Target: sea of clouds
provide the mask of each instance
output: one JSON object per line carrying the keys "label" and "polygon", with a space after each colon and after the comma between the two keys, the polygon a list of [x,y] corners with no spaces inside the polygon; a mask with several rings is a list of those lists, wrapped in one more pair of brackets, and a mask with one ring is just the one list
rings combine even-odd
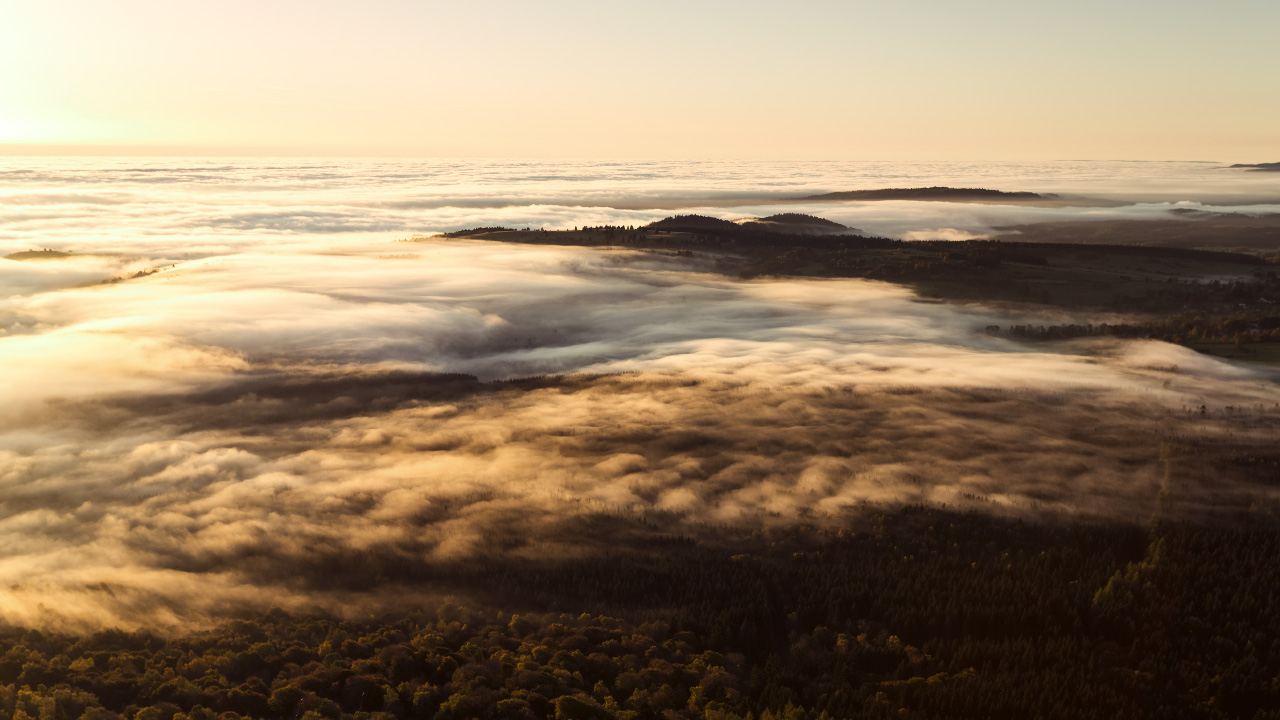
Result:
{"label": "sea of clouds", "polygon": [[[1078,219],[1165,219],[1174,207],[1255,212],[1280,212],[1280,190],[1272,176],[1225,169],[1215,163],[921,163],[607,162],[279,159],[0,158],[0,253],[49,246],[81,252],[104,250],[187,259],[269,241],[273,246],[299,236],[446,232],[469,227],[499,225],[556,229],[605,224],[640,225],[678,212],[695,212],[733,219],[784,212],[810,212],[872,233],[909,239],[962,238],[1017,224]],[[801,203],[783,202],[826,191],[933,185],[1041,192],[1107,200],[1110,206],[1054,208],[921,202]]]}
{"label": "sea of clouds", "polygon": [[[1275,490],[1177,453],[1190,442],[1265,447],[1279,439],[1280,395],[1273,375],[1156,342],[1087,341],[1030,345],[985,333],[986,326],[1060,320],[1007,310],[924,302],[902,287],[860,280],[737,280],[714,272],[714,260],[633,251],[406,238],[459,225],[639,223],[671,212],[642,206],[642,197],[718,196],[722,213],[752,213],[769,205],[725,207],[727,192],[754,198],[845,187],[837,171],[779,170],[752,183],[742,165],[676,172],[670,166],[292,161],[281,164],[57,160],[6,172],[0,222],[8,248],[51,247],[76,253],[60,259],[0,263],[0,611],[7,622],[32,625],[177,627],[256,607],[359,609],[421,596],[432,567],[493,556],[538,559],[593,553],[654,531],[716,537],[771,525],[851,523],[866,507],[917,501],[1049,521],[1071,518],[1143,523],[1158,511],[1208,516],[1221,507],[1274,507]],[[957,225],[923,203],[904,203],[924,227]],[[957,213],[1051,211],[963,206]],[[858,211],[860,227],[893,204]],[[496,203],[523,195],[542,204]]]}

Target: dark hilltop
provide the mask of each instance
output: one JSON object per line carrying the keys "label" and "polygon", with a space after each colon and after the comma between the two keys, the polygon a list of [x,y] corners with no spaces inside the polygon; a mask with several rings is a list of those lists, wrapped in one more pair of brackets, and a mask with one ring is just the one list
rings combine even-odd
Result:
{"label": "dark hilltop", "polygon": [[1280,172],[1280,162],[1272,162],[1270,163],[1242,164],[1234,164],[1228,167],[1236,169],[1243,169],[1255,172]]}
{"label": "dark hilltop", "polygon": [[835,192],[802,197],[796,199],[808,201],[879,200],[916,200],[954,202],[994,201],[1031,201],[1058,200],[1058,195],[1029,192],[1014,192],[977,188],[957,188],[934,186],[921,188],[894,188]]}
{"label": "dark hilltop", "polygon": [[783,213],[740,223],[743,227],[767,231],[803,234],[865,234],[860,230],[823,218],[811,215],[796,213]]}
{"label": "dark hilltop", "polygon": [[9,254],[4,256],[5,259],[18,261],[29,260],[63,259],[71,256],[71,253],[45,248],[47,249],[21,251]]}
{"label": "dark hilltop", "polygon": [[705,232],[740,233],[744,231],[796,235],[864,234],[859,230],[821,217],[797,213],[783,213],[761,218],[749,219],[736,222],[702,215],[679,215],[666,218],[646,225],[646,229],[673,232]]}

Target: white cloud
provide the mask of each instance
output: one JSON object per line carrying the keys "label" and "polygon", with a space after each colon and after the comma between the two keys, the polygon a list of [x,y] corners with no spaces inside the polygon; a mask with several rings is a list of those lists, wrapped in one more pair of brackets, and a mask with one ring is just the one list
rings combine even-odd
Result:
{"label": "white cloud", "polygon": [[[865,502],[932,502],[1012,514],[1145,520],[1167,471],[1162,438],[1178,436],[1274,447],[1272,377],[1161,343],[1102,341],[1025,345],[977,332],[986,325],[1044,321],[987,309],[919,302],[903,287],[857,280],[740,281],[701,271],[698,262],[634,252],[437,240],[410,244],[343,229],[440,221],[479,225],[542,218],[568,224],[642,219],[643,210],[513,205],[498,210],[375,206],[397,183],[372,171],[334,178],[332,165],[275,169],[186,165],[158,173],[117,162],[111,192],[148,198],[119,207],[102,226],[72,197],[67,215],[0,215],[0,233],[42,232],[87,254],[61,261],[0,262],[0,367],[0,603],[13,623],[163,625],[212,618],[241,607],[344,607],[413,597],[412,573],[433,562],[489,553],[568,555],[611,546],[639,515],[689,534],[710,521],[726,531],[772,524],[844,522]],[[1209,473],[1191,456],[1174,467],[1185,512],[1199,512],[1198,499],[1274,502],[1274,493],[1234,471]],[[981,222],[1028,209],[935,208],[916,203],[849,209],[890,226],[963,229],[956,211]],[[516,194],[540,183],[507,168],[449,185],[457,195]],[[85,169],[65,168],[42,177],[21,175],[34,193],[102,183]],[[485,380],[556,373],[636,371],[628,375],[502,384],[422,372],[472,373]],[[89,279],[166,266],[155,274],[111,285],[76,287]],[[334,566],[349,567],[362,593],[332,591]],[[617,192],[592,175],[583,194]],[[742,176],[725,171],[711,185],[721,192]]]}

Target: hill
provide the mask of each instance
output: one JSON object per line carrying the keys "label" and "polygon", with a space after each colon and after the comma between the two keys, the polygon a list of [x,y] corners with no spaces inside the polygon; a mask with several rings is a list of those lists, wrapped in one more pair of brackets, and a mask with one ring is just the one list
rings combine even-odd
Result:
{"label": "hill", "polygon": [[796,213],[782,213],[758,219],[743,221],[740,227],[778,233],[821,234],[864,234],[860,230],[823,218],[811,215]]}
{"label": "hill", "polygon": [[1261,172],[1280,172],[1280,162],[1273,162],[1271,163],[1241,164],[1234,164],[1228,167]]}
{"label": "hill", "polygon": [[832,230],[848,230],[847,226],[818,216],[796,213],[781,213],[759,219],[757,222],[793,226],[811,226],[822,227]]}
{"label": "hill", "polygon": [[62,259],[71,256],[71,253],[49,249],[42,249],[40,250],[30,250],[13,253],[5,256],[5,259],[20,261],[29,260]]}
{"label": "hill", "polygon": [[781,235],[836,235],[859,234],[861,231],[827,219],[811,215],[796,213],[783,213],[761,218],[749,219],[737,222],[701,215],[676,215],[646,225],[645,230],[671,232],[696,233],[709,233],[723,235],[741,235],[745,232]]}
{"label": "hill", "polygon": [[836,192],[806,196],[796,199],[805,201],[884,200],[915,200],[957,202],[988,201],[1033,201],[1058,199],[1058,195],[1029,192],[1012,192],[978,188],[957,188],[934,186],[919,188],[895,188]]}
{"label": "hill", "polygon": [[688,215],[678,215],[662,219],[649,224],[644,228],[650,230],[660,230],[670,232],[691,232],[714,231],[718,230],[733,232],[741,229],[740,225],[731,221],[702,215],[692,214]]}

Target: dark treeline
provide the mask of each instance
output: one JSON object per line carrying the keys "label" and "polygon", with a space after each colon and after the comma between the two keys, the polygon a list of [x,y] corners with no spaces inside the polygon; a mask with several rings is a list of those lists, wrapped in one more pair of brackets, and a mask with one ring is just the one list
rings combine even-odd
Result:
{"label": "dark treeline", "polygon": [[59,259],[70,257],[71,253],[48,248],[42,248],[16,252],[3,256],[6,259],[18,261],[27,260],[54,259]]}
{"label": "dark treeline", "polygon": [[[904,241],[892,239],[851,234],[844,232],[795,232],[787,225],[804,225],[816,228],[826,227],[833,231],[843,227],[820,218],[792,214],[767,217],[770,222],[755,222],[739,223],[705,216],[693,215],[674,216],[650,224],[644,228],[657,235],[646,235],[644,239],[673,244],[682,244],[709,249],[782,249],[805,248],[824,250],[835,250],[849,248],[882,249],[900,246]],[[799,218],[810,218],[811,222],[801,223]]]}
{"label": "dark treeline", "polygon": [[[1201,342],[1242,344],[1265,342],[1280,342],[1280,312],[1259,316],[1244,312],[1225,316],[1209,317],[1194,313],[1184,313],[1149,324],[1116,324],[1010,325],[1004,332],[1013,337],[1040,340],[1051,340],[1106,336],[1124,338],[1145,338],[1183,344]],[[1002,332],[994,325],[996,335]]]}
{"label": "dark treeline", "polygon": [[[463,237],[480,234],[500,232],[514,232],[515,228],[510,228],[503,226],[485,226],[481,227],[470,228],[441,234],[440,237],[451,238]],[[423,240],[431,238],[423,236]]]}
{"label": "dark treeline", "polygon": [[798,247],[830,249],[899,248],[939,253],[958,263],[968,260],[987,267],[998,267],[1001,262],[1047,264],[1052,255],[1105,255],[1231,263],[1261,267],[1267,262],[1258,256],[1241,253],[1190,248],[1170,248],[1139,245],[1083,245],[1074,243],[1024,242],[1001,240],[954,240],[909,241],[862,235],[834,234],[814,236],[791,233],[757,223],[739,224],[716,218],[695,215],[671,216],[645,227],[669,233],[686,233],[694,235],[688,242],[706,245],[745,245],[787,249]]}
{"label": "dark treeline", "polygon": [[[797,249],[821,250],[898,249],[931,253],[959,267],[965,264],[994,268],[1005,262],[1045,265],[1053,255],[1117,256],[1227,263],[1259,267],[1268,264],[1264,259],[1251,254],[1189,248],[1171,248],[1140,245],[1086,245],[1075,243],[1022,242],[1004,240],[912,241],[852,234],[812,234],[787,232],[785,225],[751,222],[743,224],[712,217],[696,215],[678,215],[639,228],[632,226],[599,226],[552,232],[538,231],[534,234],[502,227],[487,227],[456,231],[442,237],[454,237],[506,233],[490,239],[553,244],[611,244],[616,237],[624,236],[649,245],[699,247],[710,249],[758,248],[783,253]],[[798,260],[817,261],[830,259],[823,256],[807,256]],[[829,222],[815,216],[813,224]],[[901,272],[904,277],[913,273]]]}
{"label": "dark treeline", "polygon": [[1009,335],[1022,338],[1048,340],[1098,336],[1156,339],[1179,344],[1210,343],[1233,343],[1237,345],[1267,342],[1280,342],[1280,300],[1280,280],[1273,271],[1248,281],[1213,282],[1200,284],[1172,284],[1150,293],[1140,302],[1133,303],[1139,310],[1164,315],[1142,323],[1086,323],[1055,325],[1012,325],[1005,330]]}
{"label": "dark treeline", "polygon": [[1280,172],[1280,162],[1262,162],[1264,163],[1246,164],[1234,164],[1228,167],[1235,168],[1244,168],[1259,171],[1267,171]]}
{"label": "dark treeline", "polygon": [[470,598],[379,621],[341,620],[320,614],[293,617],[279,611],[177,639],[111,631],[79,636],[16,629],[0,632],[0,716],[7,720],[200,720],[254,718],[361,720],[484,718],[746,718],[804,720],[831,718],[1280,718],[1280,534],[1274,522],[1253,516],[1226,528],[1155,522],[1148,528],[1108,525],[1036,525],[916,507],[872,517],[861,531],[806,529],[753,533],[718,546],[674,538],[660,547],[588,558],[533,562],[480,561],[439,569],[430,587]]}

